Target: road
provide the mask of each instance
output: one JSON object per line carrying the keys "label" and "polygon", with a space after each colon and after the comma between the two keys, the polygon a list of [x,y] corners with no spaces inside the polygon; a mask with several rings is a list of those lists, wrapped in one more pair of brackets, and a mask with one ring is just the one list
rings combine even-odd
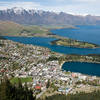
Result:
{"label": "road", "polygon": [[45,88],[41,93],[36,96],[36,99],[40,98],[43,94],[44,93],[45,93],[47,89]]}

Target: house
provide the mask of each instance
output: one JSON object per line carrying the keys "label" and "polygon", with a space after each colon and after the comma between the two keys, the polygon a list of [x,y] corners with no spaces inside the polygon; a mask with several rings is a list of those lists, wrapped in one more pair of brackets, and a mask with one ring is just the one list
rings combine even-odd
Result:
{"label": "house", "polygon": [[58,92],[60,92],[67,95],[72,89],[73,88],[60,88],[59,87]]}
{"label": "house", "polygon": [[36,85],[35,88],[35,90],[40,91],[41,91],[41,86],[40,85]]}

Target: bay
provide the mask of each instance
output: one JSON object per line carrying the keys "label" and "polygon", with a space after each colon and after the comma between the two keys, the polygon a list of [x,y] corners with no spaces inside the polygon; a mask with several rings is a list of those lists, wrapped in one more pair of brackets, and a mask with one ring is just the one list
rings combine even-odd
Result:
{"label": "bay", "polygon": [[67,71],[76,72],[89,75],[96,76],[100,76],[100,64],[92,63],[86,63],[82,62],[84,63],[80,62],[67,62],[63,64],[62,69]]}
{"label": "bay", "polygon": [[73,39],[74,39],[86,42],[94,43],[100,45],[100,26],[96,25],[78,25],[76,26],[77,28],[76,29],[72,29],[72,28],[67,29],[65,28],[66,29],[61,29],[51,30],[51,33],[52,31],[55,35],[56,34],[60,36],[67,37]]}

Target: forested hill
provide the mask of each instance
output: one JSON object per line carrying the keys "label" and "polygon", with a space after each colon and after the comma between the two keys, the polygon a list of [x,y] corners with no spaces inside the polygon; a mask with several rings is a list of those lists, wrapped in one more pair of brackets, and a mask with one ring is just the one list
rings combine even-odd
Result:
{"label": "forested hill", "polygon": [[[54,95],[49,97],[45,97],[47,98],[43,100],[100,100],[100,91],[95,91],[91,93],[79,93],[72,95],[66,95],[68,96],[61,94],[63,95]],[[41,99],[40,98],[40,100],[41,100]]]}
{"label": "forested hill", "polygon": [[[32,90],[29,90],[26,83],[25,84],[23,87],[22,84],[19,78],[19,83],[14,85],[15,84],[11,84],[9,80],[0,80],[0,100],[36,100],[35,96],[33,96],[34,94]],[[95,92],[87,93],[79,93],[75,94],[71,95],[73,94],[66,95],[68,96],[62,94],[61,96],[61,94],[57,95],[52,95],[54,96],[47,97],[44,99],[37,99],[40,100],[100,100],[100,91],[93,91]]]}
{"label": "forested hill", "polygon": [[12,85],[9,80],[2,80],[0,84],[0,100],[36,100],[34,96],[33,98],[33,91],[32,90],[28,90],[27,83],[23,88],[21,81],[19,81],[18,85]]}

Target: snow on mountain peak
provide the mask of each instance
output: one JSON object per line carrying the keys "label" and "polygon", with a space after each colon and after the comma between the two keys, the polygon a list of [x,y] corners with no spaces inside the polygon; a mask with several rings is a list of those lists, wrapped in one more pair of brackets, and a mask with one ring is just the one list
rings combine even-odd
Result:
{"label": "snow on mountain peak", "polygon": [[15,7],[11,9],[15,12],[13,13],[20,14],[25,10],[23,8],[19,7]]}

